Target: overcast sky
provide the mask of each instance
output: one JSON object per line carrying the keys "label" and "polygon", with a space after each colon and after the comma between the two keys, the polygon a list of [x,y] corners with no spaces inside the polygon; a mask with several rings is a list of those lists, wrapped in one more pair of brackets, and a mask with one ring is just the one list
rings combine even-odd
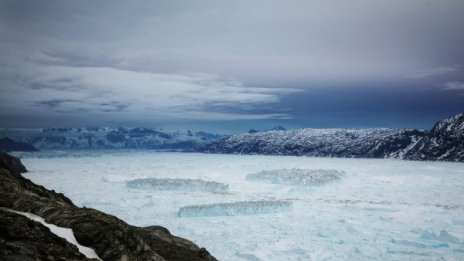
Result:
{"label": "overcast sky", "polygon": [[244,131],[250,128],[265,129],[278,124],[291,128],[306,127],[408,127],[429,129],[436,120],[464,111],[464,0],[378,0],[234,1],[202,0],[180,1],[0,1],[0,127],[103,126],[141,126],[171,129],[199,129],[222,132]]}

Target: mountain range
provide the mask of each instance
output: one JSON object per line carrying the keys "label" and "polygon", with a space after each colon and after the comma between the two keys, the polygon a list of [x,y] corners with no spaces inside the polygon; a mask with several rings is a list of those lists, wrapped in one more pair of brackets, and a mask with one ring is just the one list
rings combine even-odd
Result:
{"label": "mountain range", "polygon": [[260,132],[252,132],[234,135],[214,142],[198,144],[195,149],[200,152],[211,153],[253,154],[272,155],[285,155],[329,157],[366,158],[397,158],[415,160],[429,160],[464,161],[464,112],[437,122],[430,131],[426,131],[414,129],[388,129],[382,128],[360,129],[315,129],[275,130]]}
{"label": "mountain range", "polygon": [[32,145],[40,150],[57,149],[61,150],[68,149],[152,149],[179,150],[188,151],[193,149],[195,144],[215,141],[225,137],[222,135],[204,132],[180,131],[170,132],[152,128],[126,128],[120,127],[116,128],[106,127],[95,127],[91,128],[57,128],[35,129],[6,129],[0,130],[0,137],[4,136],[19,142],[27,143]]}
{"label": "mountain range", "polygon": [[[204,132],[181,131],[169,132],[160,129],[146,128],[112,128],[108,127],[92,128],[59,128],[37,129],[6,129],[0,130],[0,137],[7,137],[0,140],[14,148],[23,147],[29,144],[41,150],[56,149],[62,150],[67,149],[152,149],[186,151],[193,151],[207,153],[283,155],[326,157],[369,158],[396,158],[414,160],[429,160],[464,161],[464,112],[438,122],[429,130],[407,129],[371,128],[361,129],[320,129],[306,128],[290,130],[277,126],[267,131],[259,131],[252,129],[247,133],[231,135],[223,135]],[[10,141],[15,141],[21,143],[16,147]]]}

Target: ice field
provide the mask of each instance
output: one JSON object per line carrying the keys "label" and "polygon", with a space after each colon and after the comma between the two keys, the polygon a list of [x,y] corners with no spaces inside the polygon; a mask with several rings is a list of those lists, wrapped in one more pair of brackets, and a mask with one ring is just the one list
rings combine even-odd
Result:
{"label": "ice field", "polygon": [[174,234],[188,239],[207,249],[220,260],[464,260],[464,163],[419,162],[385,159],[351,159],[269,156],[223,155],[145,151],[78,151],[74,152],[44,152],[20,155],[29,172],[25,176],[49,189],[62,192],[80,206],[92,207],[117,216],[131,224],[140,226],[159,225],[166,227]]}

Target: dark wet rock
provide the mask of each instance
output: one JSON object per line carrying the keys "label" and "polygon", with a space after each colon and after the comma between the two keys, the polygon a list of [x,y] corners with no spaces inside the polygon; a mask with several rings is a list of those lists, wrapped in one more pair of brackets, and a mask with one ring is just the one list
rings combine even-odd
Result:
{"label": "dark wet rock", "polygon": [[[0,169],[0,207],[10,208],[19,211],[32,213],[44,218],[46,222],[62,227],[71,228],[77,240],[80,244],[94,249],[102,260],[216,260],[207,251],[197,246],[190,241],[173,236],[165,229],[160,228],[156,230],[140,228],[128,224],[116,217],[91,208],[78,208],[66,196],[46,189],[33,183],[16,172],[12,172],[15,168],[7,164]],[[20,161],[6,154],[0,154],[0,162],[7,162],[20,163]]]}
{"label": "dark wet rock", "polygon": [[0,152],[0,169],[5,169],[13,173],[14,174],[18,174],[27,172],[27,170],[24,165],[23,165],[19,159],[4,152]]}
{"label": "dark wet rock", "polygon": [[5,137],[1,138],[0,139],[0,151],[10,152],[13,151],[26,151],[30,152],[37,151],[39,150],[32,145],[28,143],[24,142],[18,142],[9,138]]}
{"label": "dark wet rock", "polygon": [[64,239],[52,233],[48,228],[41,224],[19,214],[13,213],[0,209],[0,259],[5,261],[10,260],[24,260],[22,261],[32,260],[95,260],[87,258],[78,251],[77,247],[71,244]]}
{"label": "dark wet rock", "polygon": [[190,241],[173,235],[165,228],[160,226],[148,226],[150,227],[138,228],[137,230],[140,235],[147,241],[151,248],[164,257],[169,255],[169,260],[188,261],[199,261],[206,260],[210,261],[217,260],[204,248],[200,248],[196,245]]}

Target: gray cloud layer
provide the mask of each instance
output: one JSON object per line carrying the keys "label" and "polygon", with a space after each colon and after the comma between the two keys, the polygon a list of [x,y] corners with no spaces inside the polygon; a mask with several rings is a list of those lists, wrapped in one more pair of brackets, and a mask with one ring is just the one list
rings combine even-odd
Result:
{"label": "gray cloud layer", "polygon": [[[14,118],[19,122],[35,118],[45,124],[61,124],[72,117],[83,124],[95,123],[95,114],[104,124],[132,122],[155,124],[172,120],[204,120],[291,119],[305,111],[304,105],[293,106],[292,98],[303,93],[309,96],[315,87],[323,87],[336,97],[333,87],[344,88],[367,86],[374,88],[392,88],[399,85],[420,90],[432,88],[450,95],[461,93],[464,80],[464,29],[464,2],[460,0],[415,0],[365,1],[361,0],[265,1],[42,1],[1,1],[0,10],[0,46],[2,53],[0,59],[1,117],[12,124]],[[457,108],[454,104],[449,108],[450,113]]]}

